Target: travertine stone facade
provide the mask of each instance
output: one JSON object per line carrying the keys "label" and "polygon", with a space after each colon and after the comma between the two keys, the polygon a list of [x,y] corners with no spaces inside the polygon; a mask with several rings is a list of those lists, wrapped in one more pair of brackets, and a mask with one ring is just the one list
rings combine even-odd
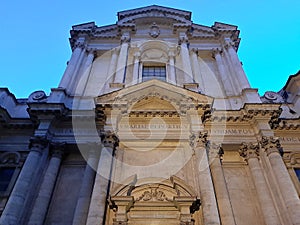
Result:
{"label": "travertine stone facade", "polygon": [[300,73],[291,76],[280,92],[269,91],[260,97],[256,89],[251,88],[237,54],[240,40],[237,26],[217,22],[211,27],[192,23],[191,12],[154,5],[120,12],[116,24],[105,26],[98,26],[93,22],[72,26],[70,42],[72,54],[58,88],[52,88],[49,97],[42,91],[35,91],[26,99],[17,99],[5,88],[0,89],[0,224],[61,225],[144,225],[154,224],[183,225],[293,225],[300,224],[300,186],[299,182],[300,170],[300,99]]}

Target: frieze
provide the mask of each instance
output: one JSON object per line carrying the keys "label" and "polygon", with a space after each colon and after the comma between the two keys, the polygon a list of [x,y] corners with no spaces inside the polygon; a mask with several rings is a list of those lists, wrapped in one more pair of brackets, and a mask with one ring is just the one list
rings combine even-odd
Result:
{"label": "frieze", "polygon": [[237,129],[233,128],[223,129],[213,129],[215,128],[208,130],[209,135],[230,135],[228,136],[232,135],[236,136],[237,135],[243,135],[241,136],[248,135],[254,135],[254,133],[252,129]]}
{"label": "frieze", "polygon": [[176,130],[185,129],[189,129],[190,126],[187,124],[120,124],[119,127],[121,129],[138,129],[136,130],[145,129],[155,129],[159,130],[164,129],[172,129]]}
{"label": "frieze", "polygon": [[279,137],[280,142],[283,143],[300,143],[300,137]]}

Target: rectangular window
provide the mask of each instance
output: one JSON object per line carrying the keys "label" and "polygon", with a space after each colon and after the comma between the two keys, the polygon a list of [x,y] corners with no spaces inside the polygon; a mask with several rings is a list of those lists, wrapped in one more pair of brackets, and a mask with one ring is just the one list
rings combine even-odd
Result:
{"label": "rectangular window", "polygon": [[144,66],[143,69],[142,73],[143,81],[146,81],[152,79],[157,79],[165,81],[166,79],[166,70],[165,66]]}

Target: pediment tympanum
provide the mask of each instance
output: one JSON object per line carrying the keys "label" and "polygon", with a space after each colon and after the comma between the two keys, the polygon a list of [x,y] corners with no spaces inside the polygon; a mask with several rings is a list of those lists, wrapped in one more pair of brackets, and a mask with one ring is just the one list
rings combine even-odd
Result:
{"label": "pediment tympanum", "polygon": [[148,101],[155,102],[159,104],[163,103],[163,100],[169,102],[168,104],[174,106],[178,110],[182,106],[189,108],[210,107],[213,101],[213,98],[174,85],[158,80],[153,79],[136,85],[130,86],[126,88],[107,94],[97,97],[95,100],[96,105],[100,107],[104,107],[109,105],[112,107],[118,107],[127,108],[127,110],[140,109],[139,105],[142,105],[143,100]]}

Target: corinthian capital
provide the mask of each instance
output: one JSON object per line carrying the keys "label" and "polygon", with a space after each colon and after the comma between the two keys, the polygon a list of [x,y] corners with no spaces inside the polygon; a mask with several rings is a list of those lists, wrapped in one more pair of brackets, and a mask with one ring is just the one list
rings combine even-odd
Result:
{"label": "corinthian capital", "polygon": [[109,131],[101,135],[102,142],[105,147],[108,147],[113,148],[117,147],[119,143],[119,139],[118,138],[113,132]]}
{"label": "corinthian capital", "polygon": [[121,44],[125,43],[129,43],[131,39],[130,36],[130,34],[128,33],[124,33],[121,37]]}
{"label": "corinthian capital", "polygon": [[216,55],[220,55],[224,52],[222,50],[218,48],[214,48],[213,50],[212,48],[212,57],[215,58],[216,58]]}
{"label": "corinthian capital", "polygon": [[207,143],[207,147],[209,160],[213,160],[214,158],[218,158],[222,159],[222,157],[224,153],[224,152],[223,148],[222,148],[220,143],[216,143],[209,141]]}
{"label": "corinthian capital", "polygon": [[259,154],[259,144],[257,143],[242,143],[242,145],[240,147],[239,152],[241,156],[247,160],[250,158],[258,158]]}
{"label": "corinthian capital", "polygon": [[272,137],[263,136],[260,142],[261,146],[267,153],[267,155],[272,154],[270,153],[276,152],[281,153],[281,145],[279,139],[279,138],[270,136]]}
{"label": "corinthian capital", "polygon": [[206,146],[208,133],[206,132],[208,131],[203,131],[201,132],[200,132],[196,134],[194,133],[190,135],[190,146],[193,148],[203,147],[204,148]]}

